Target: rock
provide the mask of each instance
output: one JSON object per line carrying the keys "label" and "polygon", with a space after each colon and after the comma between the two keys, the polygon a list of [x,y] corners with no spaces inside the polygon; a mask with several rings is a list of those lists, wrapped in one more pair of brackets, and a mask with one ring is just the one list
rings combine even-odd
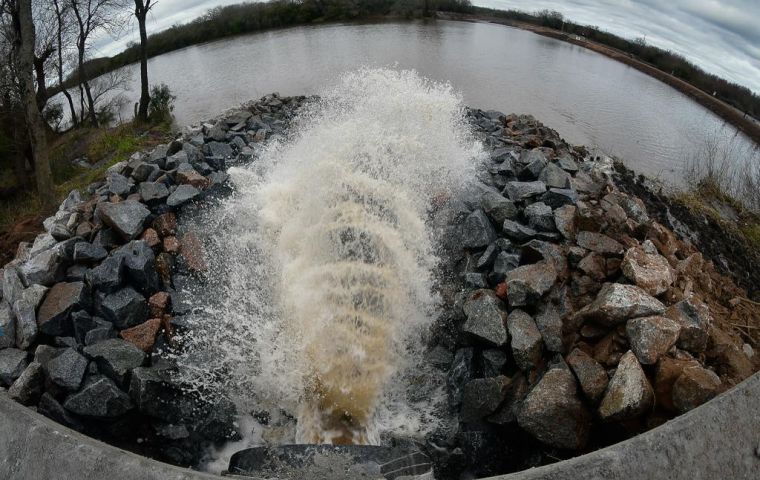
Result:
{"label": "rock", "polygon": [[469,422],[476,421],[495,412],[506,396],[507,389],[510,383],[510,378],[503,376],[497,376],[489,378],[475,379],[470,381],[464,386],[460,416],[460,421],[465,422]]}
{"label": "rock", "polygon": [[459,405],[462,400],[464,387],[474,376],[474,348],[461,348],[456,351],[453,362],[447,376],[446,381],[447,389],[449,393],[448,398],[449,402],[452,407]]}
{"label": "rock", "polygon": [[140,237],[140,240],[144,241],[152,250],[154,250],[161,246],[162,242],[157,233],[154,229],[148,227]]}
{"label": "rock", "polygon": [[561,168],[553,163],[549,163],[541,172],[538,178],[539,180],[544,182],[548,188],[569,189],[571,186],[571,176]]}
{"label": "rock", "polygon": [[544,194],[546,191],[546,186],[542,181],[522,182],[513,181],[506,184],[504,191],[511,201],[521,201],[526,199]]}
{"label": "rock", "polygon": [[85,333],[84,345],[93,345],[108,339],[113,339],[118,336],[117,332],[112,325],[105,321],[101,324],[97,324],[99,325]]}
{"label": "rock", "polygon": [[613,283],[605,283],[593,302],[577,313],[580,318],[593,320],[603,325],[614,326],[630,318],[658,315],[664,312],[665,306],[658,300],[652,297],[639,287],[632,285]]}
{"label": "rock", "polygon": [[64,403],[64,408],[69,411],[81,416],[95,418],[114,418],[124,414],[134,407],[128,395],[120,390],[111,380],[105,377],[96,377],[87,382],[80,392],[74,394],[68,397]]}
{"label": "rock", "polygon": [[139,186],[139,193],[143,202],[150,205],[154,205],[163,202],[169,195],[168,189],[164,183],[158,182],[142,182]]}
{"label": "rock", "polygon": [[180,185],[168,198],[166,202],[168,206],[173,207],[178,207],[200,195],[200,191],[196,188],[190,185]]}
{"label": "rock", "polygon": [[61,353],[65,349],[57,348],[47,345],[38,345],[35,350],[34,357],[34,362],[41,364],[44,368],[50,360],[51,360]]}
{"label": "rock", "polygon": [[659,316],[637,318],[629,320],[626,325],[626,333],[628,337],[631,348],[641,364],[649,365],[653,364],[675,344],[679,335],[680,327],[677,322],[665,317]]}
{"label": "rock", "polygon": [[608,376],[604,368],[595,360],[591,356],[576,348],[565,359],[577,378],[584,394],[592,403],[596,404],[602,397],[607,387],[609,380]]}
{"label": "rock", "polygon": [[697,407],[710,400],[718,394],[721,386],[720,378],[712,371],[700,366],[690,366],[685,368],[673,385],[672,392],[673,403],[675,407],[679,412],[684,413]]}
{"label": "rock", "polygon": [[123,202],[117,203],[103,202],[99,203],[96,209],[96,214],[104,223],[112,228],[126,241],[132,240],[138,237],[143,231],[144,224],[151,212],[142,204],[136,201],[128,200]]}
{"label": "rock", "polygon": [[504,324],[506,315],[503,303],[492,290],[476,290],[466,301],[463,308],[467,319],[462,328],[464,332],[487,344],[497,346],[502,346],[506,344],[507,340],[507,332]]}
{"label": "rock", "polygon": [[121,339],[108,339],[86,347],[83,352],[96,362],[100,371],[112,379],[120,385],[124,385],[130,371],[138,367],[142,366],[145,360],[145,356],[144,352],[131,343]]}
{"label": "rock", "polygon": [[179,386],[173,383],[167,371],[154,367],[149,368],[139,367],[133,370],[130,385],[129,392],[139,411],[151,417],[157,418],[167,422],[186,422],[191,419],[197,408],[191,396],[183,392]]}
{"label": "rock", "polygon": [[576,241],[579,246],[591,251],[602,254],[611,255],[621,254],[625,248],[620,243],[605,235],[599,233],[587,231],[580,231],[576,237]]}
{"label": "rock", "polygon": [[29,348],[35,341],[38,335],[38,330],[37,319],[35,313],[35,307],[22,297],[13,304],[13,314],[16,320],[15,331],[15,343],[17,347],[24,350]]}
{"label": "rock", "polygon": [[158,292],[150,297],[148,301],[149,312],[150,318],[162,318],[166,314],[170,313],[170,295],[166,292]]}
{"label": "rock", "polygon": [[494,242],[493,244],[489,245],[484,252],[479,258],[475,266],[476,270],[482,270],[487,268],[493,265],[499,253],[499,249]]}
{"label": "rock", "polygon": [[38,311],[37,321],[40,331],[48,335],[57,336],[65,335],[71,331],[70,313],[77,308],[83,308],[89,305],[89,291],[83,282],[73,282],[69,283],[63,282],[55,285],[50,289]]}
{"label": "rock", "polygon": [[43,393],[39,400],[38,411],[41,414],[61,424],[78,431],[82,431],[84,428],[79,420],[78,420],[67,411],[49,393]]}
{"label": "rock", "polygon": [[462,227],[462,247],[472,249],[483,248],[494,242],[497,237],[494,229],[485,213],[481,210],[476,210],[469,215],[464,221]]}
{"label": "rock", "polygon": [[578,261],[577,269],[581,271],[588,276],[598,282],[604,282],[607,277],[607,266],[605,257],[601,254],[594,252],[589,252],[579,263]]}
{"label": "rock", "polygon": [[16,344],[16,318],[13,310],[9,304],[3,300],[0,300],[0,350],[5,348],[14,347]]}
{"label": "rock", "polygon": [[488,284],[485,274],[473,272],[469,272],[464,274],[464,281],[466,288],[475,288],[473,289],[487,288]]}
{"label": "rock", "polygon": [[670,266],[666,258],[658,254],[647,253],[642,246],[639,246],[628,249],[626,252],[621,266],[624,274],[632,281],[651,295],[656,296],[667,291],[674,281],[674,275],[672,274]]}
{"label": "rock", "polygon": [[483,194],[481,198],[481,203],[483,210],[496,225],[502,225],[505,220],[510,219],[515,219],[518,215],[518,211],[513,202],[505,198],[499,193],[490,191]]}
{"label": "rock", "polygon": [[79,311],[71,314],[71,320],[74,333],[74,337],[77,341],[78,344],[85,344],[86,333],[91,330],[100,326],[97,320],[92,318],[86,311]]}
{"label": "rock", "polygon": [[543,347],[541,334],[531,316],[522,310],[516,309],[509,314],[507,321],[507,326],[511,340],[511,350],[516,363],[519,368],[524,371],[528,371],[537,366],[540,361]]}
{"label": "rock", "polygon": [[7,348],[0,351],[0,385],[5,386],[10,386],[21,374],[28,365],[27,354],[25,351],[13,348]]}
{"label": "rock", "polygon": [[226,143],[216,141],[214,142],[209,142],[206,146],[211,156],[215,156],[223,158],[231,158],[234,152],[230,145]]}
{"label": "rock", "polygon": [[508,297],[510,306],[515,307],[530,305],[535,304],[543,295],[549,291],[554,284],[557,278],[557,272],[552,261],[542,261],[534,264],[521,266],[511,271],[507,274],[506,281],[508,289]]}
{"label": "rock", "polygon": [[117,255],[109,257],[99,265],[88,272],[85,276],[86,282],[92,289],[107,293],[112,292],[120,288],[124,280],[124,255]]}
{"label": "rock", "polygon": [[582,449],[587,443],[591,421],[590,415],[578,397],[576,383],[572,373],[566,368],[556,367],[548,370],[523,401],[517,420],[521,428],[543,443],[556,448],[575,450]]}
{"label": "rock", "polygon": [[48,286],[62,279],[64,274],[64,264],[60,249],[56,247],[52,247],[33,256],[19,268],[18,273],[23,283],[28,286],[34,284],[38,284]]}
{"label": "rock", "polygon": [[33,362],[28,365],[17,379],[13,383],[8,390],[8,396],[15,401],[23,405],[30,406],[37,404],[44,390],[44,375],[41,364]]}
{"label": "rock", "polygon": [[3,271],[2,280],[2,297],[9,305],[13,305],[14,302],[19,299],[24,288],[23,284],[16,269],[11,266],[6,266]]}
{"label": "rock", "polygon": [[692,366],[700,366],[696,360],[692,359],[687,360],[681,359],[674,359],[667,356],[662,356],[658,362],[655,371],[654,388],[655,398],[658,406],[669,412],[675,412],[676,409],[673,403],[672,392],[673,386],[675,382],[681,375],[685,368]]}
{"label": "rock", "polygon": [[226,139],[226,131],[223,122],[218,122],[214,125],[208,129],[207,136],[212,139],[218,142],[222,141]]}
{"label": "rock", "polygon": [[155,264],[155,253],[145,241],[137,240],[128,243],[119,249],[117,254],[124,256],[124,268],[125,272],[134,285],[135,285],[144,293],[151,293],[157,291],[159,287],[159,280]]}
{"label": "rock", "polygon": [[145,182],[146,180],[153,179],[158,176],[159,166],[146,163],[139,163],[132,173],[131,177],[137,182]]}
{"label": "rock", "polygon": [[518,179],[524,181],[537,180],[542,172],[545,168],[547,164],[545,157],[541,158],[539,157],[534,158],[522,168],[520,170],[518,173]]}
{"label": "rock", "polygon": [[507,356],[502,350],[496,349],[487,349],[482,352],[484,375],[486,377],[495,377],[501,374],[502,371],[507,362]]}
{"label": "rock", "polygon": [[579,168],[577,164],[573,158],[567,155],[562,155],[557,160],[557,165],[564,170],[572,173],[577,172]]}
{"label": "rock", "polygon": [[112,173],[107,176],[107,187],[109,191],[113,194],[118,196],[122,198],[126,198],[131,192],[133,185],[130,179],[120,174],[116,173]]}
{"label": "rock", "polygon": [[203,246],[201,241],[194,232],[188,232],[182,239],[179,252],[184,259],[189,270],[196,273],[204,272],[208,269]]}
{"label": "rock", "polygon": [[600,418],[605,421],[622,421],[638,417],[651,409],[654,399],[654,394],[651,386],[635,355],[630,350],[621,357],[614,375],[608,386],[598,411]]}
{"label": "rock", "polygon": [[108,252],[102,246],[93,244],[86,242],[80,242],[75,245],[74,249],[73,260],[77,262],[86,263],[91,263],[103,261],[108,256]]}
{"label": "rock", "polygon": [[169,236],[164,239],[163,244],[163,248],[166,253],[174,255],[178,254],[181,248],[181,244],[177,238],[173,236]]}
{"label": "rock", "polygon": [[202,151],[197,147],[189,143],[184,143],[182,148],[182,152],[186,155],[187,161],[191,164],[196,164],[204,161],[204,157]]}
{"label": "rock", "polygon": [[505,220],[502,226],[502,230],[505,236],[519,242],[525,242],[536,237],[539,234],[533,229],[511,220]]}
{"label": "rock", "polygon": [[177,231],[177,222],[175,214],[171,212],[168,212],[157,217],[154,221],[152,225],[153,227],[158,233],[162,238],[172,235],[175,235]]}
{"label": "rock", "polygon": [[536,325],[541,334],[544,344],[548,351],[558,353],[564,352],[564,348],[562,331],[563,325],[558,309],[553,303],[548,302],[542,305],[539,309],[535,319]]}
{"label": "rock", "polygon": [[509,253],[502,251],[497,256],[493,266],[493,271],[500,274],[505,275],[519,266],[520,258],[518,254]]}
{"label": "rock", "polygon": [[74,391],[79,389],[85,374],[89,361],[75,350],[71,348],[66,348],[59,354],[48,362],[45,369],[51,381],[57,385],[67,390]]}
{"label": "rock", "polygon": [[176,173],[177,183],[182,184],[191,185],[197,188],[206,188],[210,183],[208,179],[202,175],[189,164],[188,163],[184,163],[179,166]]}
{"label": "rock", "polygon": [[565,205],[558,208],[553,211],[554,217],[554,223],[556,228],[566,239],[573,240],[575,239],[578,226],[577,225],[577,208],[573,205]]}
{"label": "rock", "polygon": [[550,188],[547,192],[541,195],[540,200],[549,205],[552,209],[556,209],[566,205],[575,205],[578,201],[578,195],[574,189],[566,189]]}
{"label": "rock", "polygon": [[143,351],[147,353],[151,352],[152,350],[161,325],[161,320],[157,318],[154,318],[134,327],[120,331],[120,335],[123,339],[139,348]]}
{"label": "rock", "polygon": [[105,319],[109,321],[118,329],[125,329],[143,323],[147,318],[148,311],[146,299],[131,287],[126,287],[122,289],[107,295],[101,304],[100,311]]}
{"label": "rock", "polygon": [[551,232],[556,230],[552,208],[541,202],[536,202],[526,207],[524,213],[528,220],[529,226],[534,229],[544,231]]}
{"label": "rock", "polygon": [[677,344],[679,348],[695,353],[703,352],[706,348],[709,337],[709,330],[712,320],[709,309],[704,303],[700,302],[692,298],[688,298],[669,307],[665,314],[669,318],[677,322],[680,326],[680,331]]}
{"label": "rock", "polygon": [[163,144],[155,147],[148,157],[147,162],[154,164],[161,166],[166,158],[168,154],[169,150],[169,145]]}

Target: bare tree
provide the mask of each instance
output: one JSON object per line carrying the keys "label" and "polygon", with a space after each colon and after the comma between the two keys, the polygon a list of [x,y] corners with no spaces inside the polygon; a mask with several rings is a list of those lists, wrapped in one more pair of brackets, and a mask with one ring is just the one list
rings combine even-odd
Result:
{"label": "bare tree", "polygon": [[100,30],[116,30],[122,25],[122,18],[117,10],[124,5],[124,0],[69,0],[77,21],[78,29],[77,41],[78,59],[78,74],[80,86],[86,96],[89,120],[93,126],[98,127],[98,122],[94,100],[84,66],[88,44],[94,33]]}
{"label": "bare tree", "polygon": [[148,117],[148,108],[150,100],[149,89],[147,63],[148,58],[147,51],[147,41],[146,20],[147,14],[156,3],[151,0],[134,0],[135,6],[135,16],[138,21],[140,40],[141,74],[141,93],[137,117],[139,121],[147,121]]}
{"label": "bare tree", "polygon": [[59,87],[60,86],[63,93],[67,100],[70,111],[72,125],[75,127],[79,125],[79,121],[76,112],[71,94],[63,86],[64,82],[63,75],[64,63],[63,59],[64,43],[64,37],[68,37],[68,33],[70,32],[68,20],[71,12],[69,4],[64,4],[62,0],[52,0],[54,10],[56,31],[57,53],[57,63],[56,67]]}
{"label": "bare tree", "polygon": [[2,12],[11,15],[12,53],[20,88],[20,97],[24,107],[25,117],[34,161],[36,182],[39,197],[44,207],[49,208],[53,206],[55,201],[51,170],[47,154],[47,147],[46,130],[43,118],[37,103],[33,73],[35,69],[35,26],[33,21],[31,0],[2,0]]}

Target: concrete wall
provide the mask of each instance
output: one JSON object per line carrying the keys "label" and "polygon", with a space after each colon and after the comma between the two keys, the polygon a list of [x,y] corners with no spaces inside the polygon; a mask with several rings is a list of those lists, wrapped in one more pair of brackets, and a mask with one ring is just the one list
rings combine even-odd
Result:
{"label": "concrete wall", "polygon": [[[706,404],[658,428],[629,440],[589,454],[551,465],[493,478],[501,480],[581,480],[600,479],[640,480],[667,479],[671,480],[760,479],[760,374],[756,374],[736,388]],[[0,393],[0,479],[19,480],[173,480],[217,479],[221,478],[174,467],[144,458],[81,435],[25,408],[8,399],[4,393]]]}

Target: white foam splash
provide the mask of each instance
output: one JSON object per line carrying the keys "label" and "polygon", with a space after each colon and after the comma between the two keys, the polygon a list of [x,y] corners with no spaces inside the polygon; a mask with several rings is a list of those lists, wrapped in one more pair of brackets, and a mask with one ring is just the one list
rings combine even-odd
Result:
{"label": "white foam splash", "polygon": [[434,426],[440,387],[422,360],[423,336],[438,313],[433,274],[436,266],[435,231],[428,220],[434,200],[452,196],[472,174],[483,149],[474,141],[466,124],[462,102],[451,86],[427,81],[412,71],[364,69],[348,74],[299,115],[292,138],[269,146],[254,166],[230,170],[237,192],[204,226],[215,231],[210,280],[202,313],[193,319],[193,333],[186,340],[193,367],[189,376],[200,389],[221,389],[244,409],[276,409],[297,418],[297,442],[379,443],[383,434],[421,435]]}

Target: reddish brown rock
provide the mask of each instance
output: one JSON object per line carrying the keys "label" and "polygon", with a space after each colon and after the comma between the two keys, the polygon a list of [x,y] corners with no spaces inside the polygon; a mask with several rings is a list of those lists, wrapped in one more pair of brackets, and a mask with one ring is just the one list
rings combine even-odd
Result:
{"label": "reddish brown rock", "polygon": [[165,285],[169,285],[171,281],[171,277],[174,260],[172,256],[166,252],[162,252],[156,256],[156,270],[161,280]]}
{"label": "reddish brown rock", "polygon": [[567,239],[575,239],[578,226],[577,225],[577,207],[570,205],[565,205],[554,210],[554,219],[557,230]]}
{"label": "reddish brown rock", "polygon": [[696,360],[679,360],[664,356],[658,361],[655,374],[654,385],[654,389],[656,401],[659,407],[671,412],[676,411],[672,397],[672,391],[673,385],[685,368],[690,366],[699,365]]}
{"label": "reddish brown rock", "polygon": [[120,335],[123,339],[139,348],[145,352],[150,352],[153,348],[157,334],[161,326],[161,319],[157,318],[154,318],[134,327],[120,331]]}
{"label": "reddish brown rock", "polygon": [[497,297],[503,300],[506,300],[508,292],[507,284],[505,282],[501,282],[494,289]]}
{"label": "reddish brown rock", "polygon": [[209,179],[203,176],[193,169],[189,171],[181,171],[177,172],[177,181],[181,184],[188,184],[200,189],[206,188],[210,183]]}
{"label": "reddish brown rock", "polygon": [[152,226],[162,238],[164,238],[171,235],[175,235],[177,230],[177,222],[176,217],[174,213],[169,212],[161,215],[156,218],[153,223]]}
{"label": "reddish brown rock", "polygon": [[149,310],[151,318],[161,318],[168,313],[169,309],[170,299],[170,295],[166,292],[158,292],[150,297],[148,301]]}
{"label": "reddish brown rock", "polygon": [[179,240],[173,236],[169,236],[165,238],[164,237],[163,246],[164,251],[171,254],[175,254],[179,253],[181,246]]}
{"label": "reddish brown rock", "polygon": [[141,240],[145,241],[148,246],[152,249],[154,249],[162,243],[159,237],[157,232],[151,228],[147,228],[141,237]]}
{"label": "reddish brown rock", "polygon": [[656,296],[661,294],[668,290],[674,279],[669,263],[664,257],[656,253],[648,253],[641,245],[627,250],[623,259],[622,266],[622,271],[628,278],[645,291],[651,295]]}
{"label": "reddish brown rock", "polygon": [[580,270],[590,277],[598,282],[601,282],[605,280],[607,276],[607,271],[606,262],[604,256],[595,252],[591,252],[583,258],[578,264],[578,269]]}
{"label": "reddish brown rock", "polygon": [[208,269],[207,264],[205,259],[205,255],[202,243],[198,237],[192,231],[183,237],[181,241],[180,253],[185,260],[189,269],[194,272],[204,272]]}
{"label": "reddish brown rock", "polygon": [[700,366],[690,366],[684,369],[682,373],[673,385],[672,393],[673,403],[675,407],[679,412],[684,413],[695,408],[716,396],[719,392],[721,386],[721,382],[718,376],[712,371]]}
{"label": "reddish brown rock", "polygon": [[609,255],[621,254],[624,249],[623,245],[609,237],[603,234],[587,231],[582,231],[577,234],[576,241],[579,246],[598,253]]}

